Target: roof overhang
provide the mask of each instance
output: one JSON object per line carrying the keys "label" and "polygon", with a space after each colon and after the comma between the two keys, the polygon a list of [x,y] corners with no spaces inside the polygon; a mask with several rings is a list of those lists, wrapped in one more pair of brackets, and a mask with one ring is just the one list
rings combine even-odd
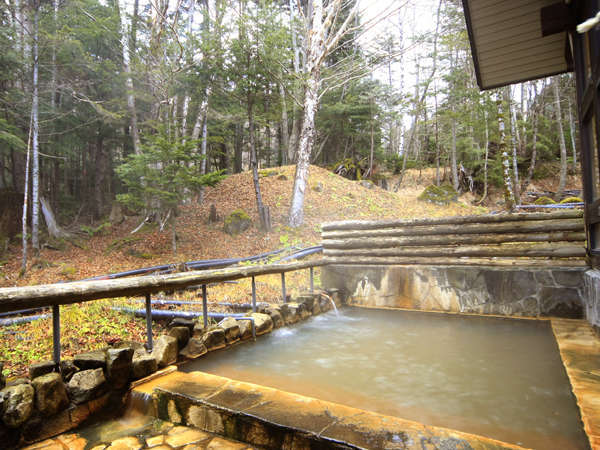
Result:
{"label": "roof overhang", "polygon": [[478,85],[483,90],[495,88],[511,84],[545,77],[571,71],[567,30],[571,25],[568,6],[556,0],[462,0]]}

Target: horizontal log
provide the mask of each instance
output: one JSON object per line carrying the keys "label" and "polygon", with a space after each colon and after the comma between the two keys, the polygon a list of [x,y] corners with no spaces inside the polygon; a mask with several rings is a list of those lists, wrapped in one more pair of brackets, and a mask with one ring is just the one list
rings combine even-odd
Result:
{"label": "horizontal log", "polygon": [[456,224],[479,223],[494,223],[539,220],[553,220],[583,218],[583,210],[570,210],[548,213],[543,212],[537,213],[493,214],[462,216],[457,216],[438,218],[404,219],[385,220],[377,221],[340,221],[325,223],[321,227],[322,231],[347,230],[366,230],[427,225],[441,225]]}
{"label": "horizontal log", "polygon": [[351,249],[347,250],[337,249],[325,249],[323,254],[327,257],[367,257],[371,256],[378,257],[396,256],[403,257],[448,257],[452,256],[459,257],[539,257],[558,258],[585,257],[587,251],[583,246],[540,244],[517,244],[515,245],[462,246],[456,247],[400,247],[376,249]]}
{"label": "horizontal log", "polygon": [[456,225],[452,224],[444,225],[423,225],[408,227],[389,228],[366,230],[349,230],[322,232],[322,239],[382,237],[415,236],[457,234],[480,234],[503,233],[535,233],[539,232],[546,233],[558,231],[569,231],[582,232],[584,229],[584,224],[582,219],[563,219],[559,220],[531,221],[496,223],[489,223],[485,224],[477,223],[472,223]]}
{"label": "horizontal log", "polygon": [[449,245],[468,244],[496,244],[512,242],[585,242],[586,236],[584,232],[555,232],[553,233],[539,233],[535,234],[527,233],[505,234],[473,234],[461,235],[453,234],[437,236],[433,235],[427,236],[364,238],[330,239],[323,239],[323,245],[324,249],[365,249],[413,246]]}
{"label": "horizontal log", "polygon": [[450,258],[446,257],[434,258],[428,257],[424,258],[416,257],[331,257],[327,258],[331,265],[423,265],[436,266],[459,265],[493,266],[514,267],[562,267],[566,268],[577,267],[588,267],[587,262],[581,259],[567,259],[557,260],[525,258],[521,259],[515,258]]}
{"label": "horizontal log", "polygon": [[329,262],[324,259],[286,264],[276,264],[240,267],[201,271],[194,271],[163,275],[152,275],[128,278],[76,282],[5,288],[0,288],[0,312],[7,312],[23,309],[76,303],[99,299],[129,296],[141,296],[165,290],[177,290],[193,285],[203,284],[292,271],[325,265]]}

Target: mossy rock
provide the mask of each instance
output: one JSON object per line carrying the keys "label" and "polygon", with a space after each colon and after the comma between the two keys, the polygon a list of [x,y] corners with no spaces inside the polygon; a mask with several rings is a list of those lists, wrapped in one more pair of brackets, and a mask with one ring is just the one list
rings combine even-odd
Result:
{"label": "mossy rock", "polygon": [[230,214],[225,218],[224,225],[224,230],[227,234],[234,235],[240,234],[250,228],[252,222],[249,216],[246,212],[241,209],[237,209]]}
{"label": "mossy rock", "polygon": [[440,186],[430,185],[419,195],[418,199],[424,201],[432,203],[438,205],[448,205],[449,203],[457,201],[458,197],[458,194],[451,185],[445,184]]}
{"label": "mossy rock", "polygon": [[280,173],[276,170],[272,169],[263,169],[258,172],[259,176],[259,177],[263,178],[264,177],[269,177],[278,175]]}
{"label": "mossy rock", "polygon": [[555,202],[552,198],[546,196],[542,196],[535,200],[534,204],[537,205],[545,205],[556,204],[556,200]]}
{"label": "mossy rock", "polygon": [[560,201],[560,204],[573,203],[579,203],[584,201],[579,197],[575,196],[570,196],[572,197],[567,197]]}

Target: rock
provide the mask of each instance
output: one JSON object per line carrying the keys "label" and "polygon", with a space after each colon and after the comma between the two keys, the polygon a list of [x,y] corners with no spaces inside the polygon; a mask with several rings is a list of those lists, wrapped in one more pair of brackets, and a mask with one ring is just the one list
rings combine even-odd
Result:
{"label": "rock", "polygon": [[204,344],[208,351],[211,351],[219,349],[224,348],[226,344],[225,337],[225,333],[223,329],[219,328],[210,329],[200,337],[201,344]]}
{"label": "rock", "polygon": [[219,221],[219,218],[215,204],[213,204],[215,203],[211,204],[210,209],[208,220],[208,223],[215,223]]}
{"label": "rock", "polygon": [[38,362],[34,364],[29,367],[29,376],[32,380],[43,375],[53,372],[56,364],[52,361],[44,361],[42,362]]}
{"label": "rock", "polygon": [[293,309],[289,307],[290,303],[285,303],[280,306],[280,312],[285,325],[289,325],[298,322],[299,318],[296,314],[297,311],[295,307]]}
{"label": "rock", "polygon": [[225,219],[224,226],[224,230],[227,234],[232,235],[236,235],[241,233],[247,230],[252,225],[252,221],[246,212],[240,209],[234,211]]}
{"label": "rock", "polygon": [[190,334],[192,334],[196,323],[193,319],[182,318],[176,317],[178,318],[175,318],[169,323],[168,328],[181,327],[186,327],[190,330]]}
{"label": "rock", "polygon": [[156,360],[159,368],[165,367],[172,363],[176,362],[177,357],[178,353],[177,339],[171,336],[162,335],[155,341],[152,353]]}
{"label": "rock", "polygon": [[129,436],[114,440],[111,444],[106,450],[138,450],[143,448],[143,447],[138,438],[134,436]]}
{"label": "rock", "polygon": [[288,180],[288,177],[284,174],[282,174],[277,177],[278,180],[282,180],[283,181]]}
{"label": "rock", "polygon": [[[4,363],[0,362],[0,389],[2,389],[5,387],[6,383],[5,376],[4,378],[3,371],[3,364]],[[1,413],[1,409],[0,411]]]}
{"label": "rock", "polygon": [[157,371],[158,367],[157,361],[153,355],[146,352],[146,350],[136,350],[133,355],[132,362],[131,378],[135,380],[145,377]]}
{"label": "rock", "polygon": [[236,320],[231,317],[227,317],[221,321],[218,325],[218,327],[222,328],[224,332],[225,338],[227,344],[231,344],[240,340],[240,328]]}
{"label": "rock", "polygon": [[442,206],[458,200],[458,194],[453,187],[448,184],[444,184],[440,186],[430,185],[419,195],[418,199],[424,201]]}
{"label": "rock", "polygon": [[240,331],[240,338],[243,340],[249,339],[253,337],[252,332],[252,322],[249,320],[236,320],[238,324]]}
{"label": "rock", "polygon": [[74,363],[73,359],[68,359],[66,360],[61,360],[59,366],[60,372],[64,381],[65,382],[69,382],[71,378],[78,370]]}
{"label": "rock", "polygon": [[177,326],[169,329],[168,335],[177,339],[178,348],[182,349],[186,346],[190,337],[190,328],[183,326]]}
{"label": "rock", "polygon": [[268,314],[257,313],[253,313],[249,316],[254,319],[254,322],[257,336],[271,332],[273,328],[273,322],[271,318]]}
{"label": "rock", "polygon": [[315,301],[313,305],[312,312],[311,310],[312,315],[317,315],[321,313],[320,301]]}
{"label": "rock", "polygon": [[312,190],[316,192],[323,192],[324,187],[322,182],[317,182],[314,186],[313,184]]}
{"label": "rock", "polygon": [[2,419],[5,425],[11,428],[17,428],[27,421],[33,412],[34,402],[34,388],[29,384],[19,384],[19,385],[7,387],[0,391],[0,395],[4,397],[4,410],[2,415]]}
{"label": "rock", "polygon": [[[306,309],[306,308],[303,304],[299,304],[294,302],[286,303],[287,309],[287,315],[284,316],[284,319],[287,325],[296,323],[302,319],[302,311]],[[283,308],[282,311],[283,314]]]}
{"label": "rock", "polygon": [[87,370],[101,368],[105,369],[106,367],[105,352],[101,350],[97,350],[80,354],[75,356],[73,360],[75,366],[82,370]]}
{"label": "rock", "polygon": [[197,358],[207,353],[207,349],[206,347],[199,338],[190,338],[187,344],[179,353],[180,356],[191,359]]}
{"label": "rock", "polygon": [[32,385],[35,391],[35,404],[38,411],[44,415],[49,416],[54,414],[65,408],[69,403],[66,389],[60,373],[53,372],[32,379]]}
{"label": "rock", "polygon": [[107,373],[107,378],[112,388],[120,389],[127,385],[132,368],[132,361],[134,350],[130,347],[123,347],[119,348],[110,348],[106,350]]}
{"label": "rock", "polygon": [[205,330],[202,320],[201,318],[199,321],[195,323],[192,334],[192,336],[197,337],[199,337],[204,334]]}
{"label": "rock", "polygon": [[296,299],[296,303],[299,303],[304,304],[308,311],[312,311],[315,302],[316,294],[310,294],[306,293],[308,294],[303,294],[299,295]]}
{"label": "rock", "polygon": [[20,430],[9,428],[5,426],[0,422],[0,441],[3,447],[8,449],[13,448],[19,448],[19,443],[21,436]]}
{"label": "rock", "polygon": [[367,180],[361,180],[357,183],[359,183],[359,185],[367,189],[373,189],[375,186],[371,181]]}
{"label": "rock", "polygon": [[121,224],[125,219],[123,212],[122,206],[118,202],[114,202],[111,208],[109,219],[110,224],[115,225]]}
{"label": "rock", "polygon": [[259,311],[270,316],[273,322],[273,328],[279,328],[283,326],[284,325],[284,321],[281,313],[279,308],[275,307],[266,307]]}
{"label": "rock", "polygon": [[31,383],[30,379],[21,377],[20,378],[16,378],[11,380],[6,383],[6,386],[16,386],[22,384],[31,384]]}
{"label": "rock", "polygon": [[104,392],[106,385],[106,380],[102,368],[98,368],[96,369],[90,369],[75,373],[67,385],[68,394],[72,402],[76,404],[79,404],[100,396]]}

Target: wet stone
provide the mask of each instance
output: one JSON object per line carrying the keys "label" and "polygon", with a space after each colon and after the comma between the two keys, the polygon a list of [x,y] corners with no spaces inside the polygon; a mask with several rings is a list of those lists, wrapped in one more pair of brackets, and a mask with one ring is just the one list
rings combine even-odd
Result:
{"label": "wet stone", "polygon": [[236,320],[231,317],[227,317],[221,321],[218,325],[224,332],[225,339],[227,344],[231,344],[240,340],[240,328]]}
{"label": "wet stone", "polygon": [[11,380],[6,383],[6,386],[16,386],[22,384],[31,384],[31,380],[27,378],[19,377],[21,378],[16,378]]}
{"label": "wet stone", "polygon": [[298,322],[301,318],[301,310],[304,309],[304,306],[293,302],[291,303],[287,303],[288,314],[285,317],[284,315],[286,324],[293,324]]}
{"label": "wet stone", "polygon": [[273,323],[273,328],[279,328],[283,326],[284,326],[284,321],[281,313],[279,308],[273,307],[266,307],[268,308],[264,308],[261,312],[270,316]]}
{"label": "wet stone", "polygon": [[138,438],[133,436],[129,436],[115,440],[111,444],[106,450],[137,450],[143,448],[143,447]]}
{"label": "wet stone", "polygon": [[223,348],[225,347],[225,333],[223,329],[219,328],[212,328],[202,335],[201,341],[206,347],[208,351],[211,351]]}
{"label": "wet stone", "polygon": [[15,386],[11,386],[3,389],[0,393],[4,398],[4,411],[2,417],[3,422],[10,428],[17,428],[26,422],[31,415],[34,405],[34,388],[28,384],[20,384]]}
{"label": "wet stone", "polygon": [[66,389],[60,374],[52,372],[33,379],[32,382],[35,392],[35,404],[38,411],[42,414],[48,416],[52,415],[65,408],[69,402]]}
{"label": "wet stone", "polygon": [[60,372],[63,379],[67,383],[72,377],[78,370],[74,363],[73,359],[68,359],[66,360],[61,360],[59,366]]}
{"label": "wet stone", "polygon": [[68,394],[74,404],[79,404],[98,397],[104,392],[106,383],[106,382],[102,368],[85,370],[73,375],[67,386]]}
{"label": "wet stone", "polygon": [[170,328],[179,327],[186,327],[190,330],[190,335],[193,331],[196,323],[193,319],[181,318],[175,318],[169,323],[168,327]]}
{"label": "wet stone", "polygon": [[75,366],[82,370],[87,370],[100,368],[105,369],[106,367],[105,352],[101,350],[97,350],[99,351],[94,351],[80,354],[75,356],[73,361],[74,361]]}
{"label": "wet stone", "polygon": [[112,388],[119,389],[123,388],[128,383],[132,367],[132,361],[134,350],[130,347],[123,347],[121,348],[111,348],[106,351],[107,374],[107,378]]}
{"label": "wet stone", "polygon": [[186,346],[190,337],[190,328],[183,326],[176,326],[178,327],[173,327],[169,330],[168,335],[177,339],[178,348],[182,349]]}
{"label": "wet stone", "polygon": [[188,444],[195,444],[204,441],[208,440],[211,436],[207,433],[202,431],[190,428],[184,427],[175,427],[171,429],[166,437],[165,442],[172,447],[179,447]]}
{"label": "wet stone", "polygon": [[266,314],[257,313],[253,313],[249,316],[254,319],[255,327],[256,331],[256,335],[260,335],[271,332],[273,328],[273,322],[270,316]]}
{"label": "wet stone", "polygon": [[138,350],[134,352],[132,362],[132,366],[131,375],[132,379],[138,379],[143,378],[157,371],[158,367],[157,361],[153,355],[146,352],[146,350]]}
{"label": "wet stone", "polygon": [[243,340],[249,339],[253,337],[252,334],[252,324],[250,320],[237,320],[238,325],[240,330],[240,338]]}
{"label": "wet stone", "polygon": [[165,436],[161,435],[157,435],[159,436],[155,436],[146,438],[146,447],[151,448],[164,444]]}
{"label": "wet stone", "polygon": [[42,361],[31,365],[29,368],[29,376],[32,380],[43,375],[53,372],[56,365],[53,361]]}
{"label": "wet stone", "polygon": [[199,321],[200,322],[196,322],[193,328],[192,336],[195,337],[199,337],[204,334],[205,330],[204,329],[203,323]]}
{"label": "wet stone", "polygon": [[171,336],[166,336],[162,335],[155,341],[154,346],[152,353],[156,360],[159,368],[165,367],[175,362],[177,358],[178,352],[177,339]]}
{"label": "wet stone", "polygon": [[188,343],[179,353],[182,357],[192,359],[197,358],[207,353],[207,349],[206,347],[199,338],[191,338]]}

